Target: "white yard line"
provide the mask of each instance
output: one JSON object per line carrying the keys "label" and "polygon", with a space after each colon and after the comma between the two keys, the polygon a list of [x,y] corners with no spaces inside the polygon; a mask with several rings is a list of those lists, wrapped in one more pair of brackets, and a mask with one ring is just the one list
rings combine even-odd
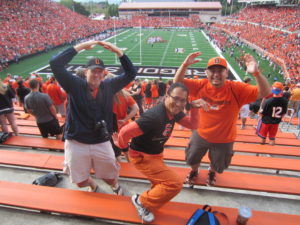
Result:
{"label": "white yard line", "polygon": [[167,52],[168,49],[172,39],[173,39],[174,33],[174,31],[172,31],[172,34],[170,40],[169,40],[164,52],[163,56],[160,63],[160,65],[161,67],[166,56]]}

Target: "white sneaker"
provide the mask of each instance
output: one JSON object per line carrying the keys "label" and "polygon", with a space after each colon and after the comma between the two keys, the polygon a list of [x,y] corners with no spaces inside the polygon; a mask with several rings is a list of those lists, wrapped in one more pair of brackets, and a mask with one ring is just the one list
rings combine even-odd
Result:
{"label": "white sneaker", "polygon": [[136,208],[139,215],[142,220],[148,223],[152,222],[154,220],[154,216],[153,213],[152,213],[148,210],[141,205],[143,204],[139,204],[138,201],[139,195],[137,194],[133,195],[132,194],[131,200],[132,202]]}

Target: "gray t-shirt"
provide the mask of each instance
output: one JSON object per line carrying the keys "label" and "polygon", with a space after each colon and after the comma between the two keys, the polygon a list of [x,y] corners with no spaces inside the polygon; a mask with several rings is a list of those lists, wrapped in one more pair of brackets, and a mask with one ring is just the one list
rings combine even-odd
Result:
{"label": "gray t-shirt", "polygon": [[36,118],[37,123],[45,123],[50,121],[54,119],[54,118],[49,108],[53,103],[50,97],[46,94],[39,92],[32,92],[26,96],[24,102],[25,100],[25,107],[28,109],[33,111],[33,114]]}

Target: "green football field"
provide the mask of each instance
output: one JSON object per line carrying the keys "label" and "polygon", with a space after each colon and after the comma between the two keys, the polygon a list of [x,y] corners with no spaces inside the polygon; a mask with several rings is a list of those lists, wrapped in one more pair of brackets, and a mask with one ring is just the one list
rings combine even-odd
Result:
{"label": "green football field", "polygon": [[[116,37],[112,37],[106,40],[113,43],[114,43],[126,53],[135,65],[139,66],[175,67],[175,68],[179,67],[187,55],[192,52],[199,51],[203,54],[198,58],[202,61],[192,66],[196,68],[205,68],[209,58],[219,55],[213,47],[208,41],[201,31],[188,29],[141,29],[135,28],[137,29],[129,29],[121,31]],[[32,72],[48,66],[48,62],[52,55],[53,55],[65,48],[58,48],[47,53],[43,53],[20,61],[19,64],[11,64],[9,68],[0,73],[2,79],[8,73],[15,75],[27,76]],[[114,54],[113,54],[97,45],[94,49],[82,52],[72,59],[72,64],[85,64],[90,57],[94,56],[98,56],[103,60],[106,65],[119,65],[119,63]],[[227,59],[235,72],[242,78],[245,76],[245,72],[240,69],[233,59],[232,60],[226,52],[222,55]],[[264,66],[264,60],[260,59],[262,69],[265,75],[268,75],[270,69],[267,64]],[[158,43],[149,44],[149,39],[153,38],[158,37],[163,41]],[[271,83],[273,79],[276,75],[280,81],[280,76],[273,72],[269,79]],[[254,53],[249,48],[244,51]]]}

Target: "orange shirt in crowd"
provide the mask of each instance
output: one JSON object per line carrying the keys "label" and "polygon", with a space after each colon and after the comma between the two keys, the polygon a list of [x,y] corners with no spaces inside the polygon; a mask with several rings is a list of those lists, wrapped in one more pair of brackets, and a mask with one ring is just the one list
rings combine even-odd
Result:
{"label": "orange shirt in crowd", "polygon": [[295,87],[297,88],[292,89],[291,94],[292,94],[290,98],[290,100],[295,101],[300,101],[300,87]]}
{"label": "orange shirt in crowd", "polygon": [[158,88],[157,85],[153,84],[152,84],[151,88],[152,98],[158,98],[159,96],[158,92]]}
{"label": "orange shirt in crowd", "polygon": [[25,79],[24,86],[27,88],[31,88],[29,86],[29,82],[30,80],[28,78],[26,81]]}
{"label": "orange shirt in crowd", "polygon": [[48,81],[46,81],[46,82],[42,84],[42,91],[43,93],[47,93],[47,86],[48,86],[50,82]]}
{"label": "orange shirt in crowd", "polygon": [[145,92],[147,84],[147,82],[142,82],[141,87],[141,95],[144,97],[145,96]]}
{"label": "orange shirt in crowd", "polygon": [[42,77],[38,76],[35,78],[41,85],[43,82],[43,81]]}
{"label": "orange shirt in crowd", "polygon": [[15,92],[16,90],[18,87],[18,85],[17,80],[12,83],[12,87],[14,90]]}
{"label": "orange shirt in crowd", "polygon": [[134,83],[134,81],[131,82],[123,89],[127,90],[131,88]]}
{"label": "orange shirt in crowd", "polygon": [[202,109],[199,110],[199,123],[198,134],[207,141],[213,143],[226,143],[233,142],[236,137],[236,124],[239,112],[242,105],[256,101],[258,94],[258,87],[240,82],[236,82],[227,80],[222,88],[215,88],[209,83],[207,79],[194,80],[190,79],[185,79],[184,84],[188,87],[190,94],[193,99],[197,99],[202,98],[211,105],[210,111],[206,112]]}
{"label": "orange shirt in crowd", "polygon": [[47,93],[50,97],[52,100],[54,104],[55,105],[59,105],[63,103],[66,98],[66,95],[57,84],[52,83],[47,86]]}
{"label": "orange shirt in crowd", "polygon": [[[121,120],[125,118],[127,114],[127,109],[137,103],[135,101],[131,96],[126,96],[126,97],[122,95],[119,95],[119,103],[114,102],[113,107],[113,113],[117,114],[116,115],[117,120]],[[123,126],[127,124],[129,122],[127,121]],[[121,128],[122,127],[118,127],[119,131]]]}
{"label": "orange shirt in crowd", "polygon": [[11,76],[7,76],[3,81],[3,83],[7,83],[13,78]]}

